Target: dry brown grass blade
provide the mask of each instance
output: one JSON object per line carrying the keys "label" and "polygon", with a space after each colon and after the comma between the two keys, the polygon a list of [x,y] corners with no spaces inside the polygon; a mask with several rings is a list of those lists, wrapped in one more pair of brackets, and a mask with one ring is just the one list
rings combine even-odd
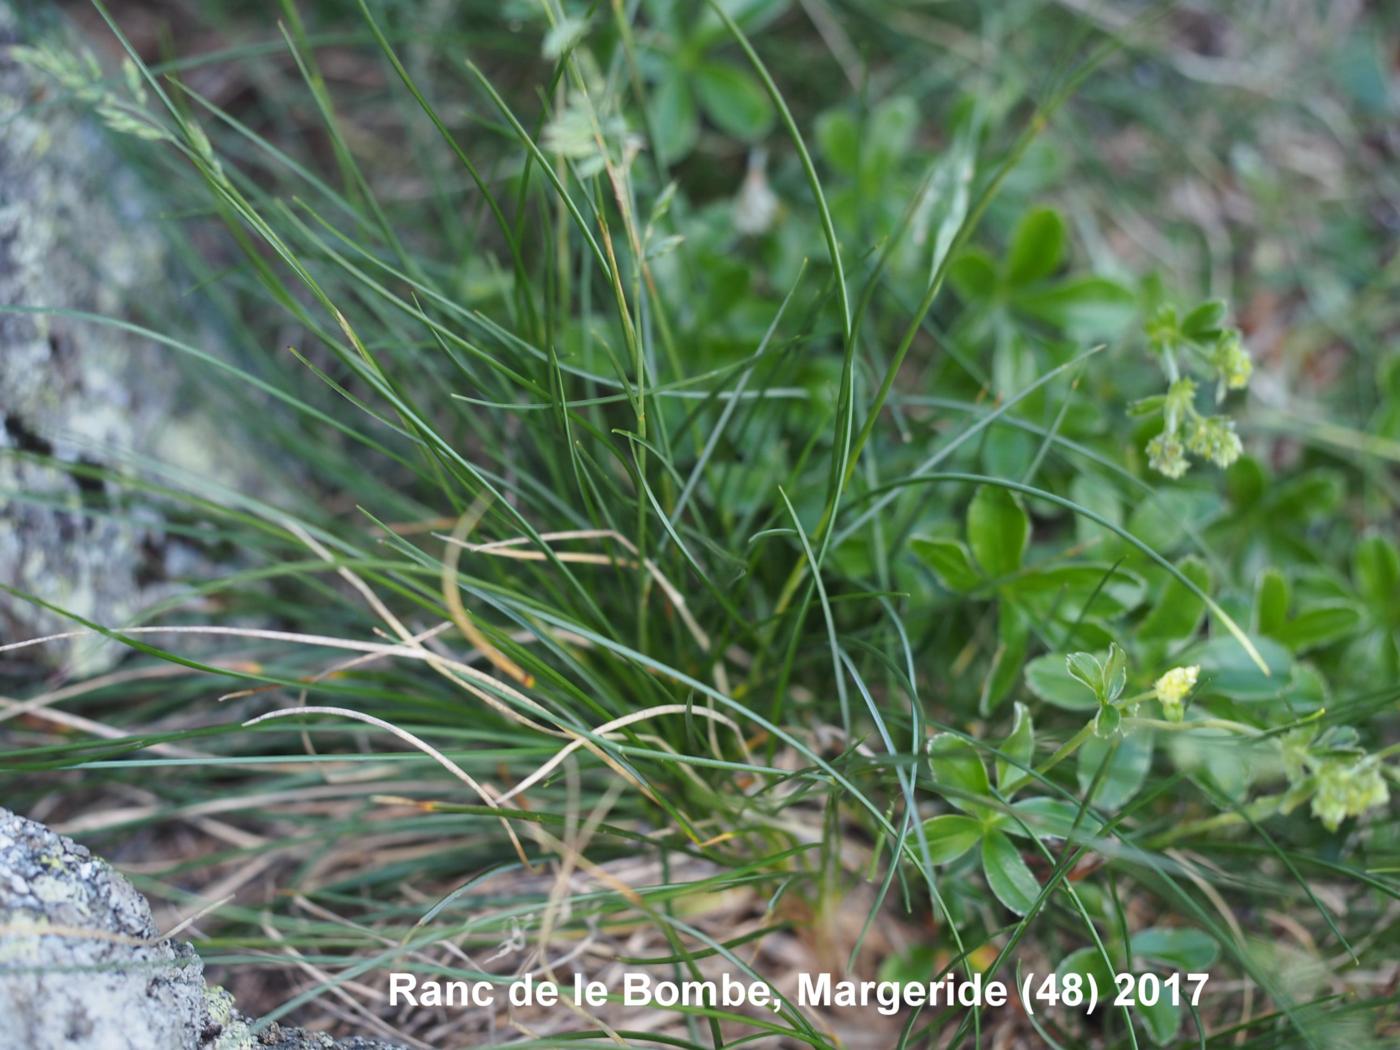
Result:
{"label": "dry brown grass blade", "polygon": [[462,602],[457,582],[460,553],[467,538],[489,506],[489,502],[479,498],[458,520],[451,534],[453,542],[446,545],[443,561],[442,582],[442,595],[451,619],[467,639],[486,656],[496,668],[526,688],[533,686],[534,678],[495,646],[472,622]]}

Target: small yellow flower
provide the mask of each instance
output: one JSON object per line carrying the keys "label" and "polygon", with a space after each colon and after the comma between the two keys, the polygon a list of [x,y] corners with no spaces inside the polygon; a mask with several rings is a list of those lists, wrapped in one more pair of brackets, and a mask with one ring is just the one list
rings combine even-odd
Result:
{"label": "small yellow flower", "polygon": [[1175,721],[1181,718],[1183,701],[1196,685],[1200,669],[1198,665],[1192,665],[1172,668],[1157,679],[1154,685],[1155,696],[1162,705],[1168,718]]}

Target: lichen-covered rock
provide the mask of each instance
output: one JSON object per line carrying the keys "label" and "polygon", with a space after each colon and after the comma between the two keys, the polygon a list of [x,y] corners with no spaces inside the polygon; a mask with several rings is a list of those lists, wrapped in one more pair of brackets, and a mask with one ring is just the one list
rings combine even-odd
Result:
{"label": "lichen-covered rock", "polygon": [[60,1047],[75,1050],[188,1050],[205,1040],[208,1016],[201,960],[187,944],[158,940],[147,901],[128,881],[82,847],[40,825],[0,809],[0,1019],[5,1045],[43,1050]]}
{"label": "lichen-covered rock", "polygon": [[211,987],[205,999],[211,1020],[210,1031],[218,1030],[207,1050],[404,1050],[400,1046],[365,1037],[349,1037],[337,1040],[323,1033],[316,1033],[273,1023],[255,1034],[251,1021],[236,1009],[232,997],[223,988]]}
{"label": "lichen-covered rock", "polygon": [[401,1046],[376,1039],[356,1036],[336,1040],[322,1033],[314,1033],[299,1029],[272,1025],[260,1035],[260,1040],[252,1044],[256,1050],[404,1050]]}
{"label": "lichen-covered rock", "polygon": [[400,1050],[395,1044],[359,1037],[342,1039],[273,1024],[257,1032],[224,989],[205,985],[201,960],[189,944],[159,939],[147,901],[128,881],[85,848],[39,824],[0,808],[0,1046],[37,1050]]}
{"label": "lichen-covered rock", "polygon": [[[183,424],[170,354],[128,331],[60,315],[0,313],[0,581],[97,622],[120,626],[159,595],[168,550],[159,515],[127,506],[120,487],[35,460],[36,456],[82,466],[120,468],[129,452],[156,453]],[[0,3],[0,304],[130,317],[132,303],[156,309],[170,301],[168,257],[155,222],[159,211],[132,173],[123,169],[100,129],[60,103],[61,88],[14,57],[12,45],[23,41],[20,17],[9,0]],[[22,652],[73,673],[89,674],[110,664],[123,650],[113,642],[91,637]],[[0,638],[7,641],[63,631],[74,623],[7,594],[0,594]]]}

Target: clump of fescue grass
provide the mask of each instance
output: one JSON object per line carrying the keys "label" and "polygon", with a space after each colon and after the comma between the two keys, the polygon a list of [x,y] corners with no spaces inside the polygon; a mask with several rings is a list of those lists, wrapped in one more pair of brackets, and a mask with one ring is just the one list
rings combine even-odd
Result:
{"label": "clump of fescue grass", "polygon": [[[359,5],[354,58],[377,71],[357,94],[327,78],[323,48],[288,3],[280,32],[303,91],[257,128],[191,88],[192,61],[148,68],[131,49],[126,84],[97,92],[104,120],[164,151],[169,212],[193,224],[202,248],[187,255],[205,322],[232,346],[218,356],[169,332],[161,343],[211,372],[229,411],[228,434],[276,465],[265,490],[237,495],[149,464],[120,482],[148,493],[228,567],[137,625],[86,625],[140,651],[110,676],[40,692],[0,714],[44,720],[8,759],[36,783],[78,769],[53,802],[72,830],[130,837],[122,862],[177,914],[228,898],[198,923],[202,953],[234,977],[265,969],[303,979],[264,1019],[313,1010],[423,1046],[470,1045],[491,1034],[546,1046],[561,1031],[685,1046],[735,1045],[755,1036],[796,1045],[981,1045],[1018,1036],[1075,1045],[1331,1045],[1330,1029],[1382,1040],[1396,887],[1385,860],[1395,825],[1379,798],[1392,685],[1363,679],[1393,664],[1394,623],[1382,614],[1394,546],[1357,544],[1355,596],[1339,584],[1344,559],[1304,559],[1298,532],[1239,535],[1219,495],[1246,521],[1271,517],[1258,463],[1166,484],[1145,470],[1149,437],[1126,410],[1163,393],[1135,319],[1166,294],[1064,269],[1066,225],[1054,212],[1030,211],[1002,257],[982,252],[982,224],[1066,103],[1123,43],[1074,24],[1083,56],[1010,105],[988,93],[930,114],[887,98],[813,114],[766,64],[767,49],[721,6],[672,24],[650,10],[541,8],[542,57],[525,60],[494,37],[442,54],[378,5]],[[933,1011],[892,1021],[784,1010],[747,1021],[720,1010],[388,1015],[379,981],[387,968],[444,976],[746,972],[791,995],[795,969],[908,976],[1010,972],[1210,968],[1215,983],[1198,1010],[1073,1012]],[[751,120],[709,130],[689,159],[663,124],[687,113],[670,95],[719,93]],[[681,32],[709,63],[708,84],[677,87],[656,66]],[[784,20],[766,29],[800,54],[855,53]],[[757,214],[735,229],[733,203],[696,191],[711,165]],[[766,174],[731,135],[768,142]]]}

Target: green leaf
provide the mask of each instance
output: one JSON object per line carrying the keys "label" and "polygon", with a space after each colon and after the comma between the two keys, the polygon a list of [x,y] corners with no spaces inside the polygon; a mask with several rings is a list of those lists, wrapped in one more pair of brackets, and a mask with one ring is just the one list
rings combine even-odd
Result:
{"label": "green leaf", "polygon": [[[1039,837],[1069,838],[1074,831],[1080,808],[1078,804],[1065,799],[1042,797],[1031,797],[1013,803],[1012,808],[1033,834]],[[1101,827],[1100,821],[1090,811],[1086,811],[1078,826],[1078,834],[1085,835],[1096,833]],[[1010,835],[1026,834],[1015,821],[1009,821],[1003,826]]]}
{"label": "green leaf", "polygon": [[693,149],[699,135],[699,119],[697,107],[688,82],[679,72],[672,71],[661,83],[651,98],[651,124],[656,136],[653,146],[663,163],[673,163],[683,158]]}
{"label": "green leaf", "polygon": [[949,803],[960,809],[970,812],[985,811],[990,794],[990,783],[980,754],[972,744],[962,738],[949,733],[940,733],[931,738],[928,745],[928,751],[933,780]]}
{"label": "green leaf", "polygon": [[1278,522],[1300,522],[1328,516],[1335,513],[1345,495],[1346,485],[1344,478],[1336,471],[1318,467],[1290,479],[1276,481],[1268,494],[1270,511]]}
{"label": "green leaf", "polygon": [[1181,544],[1187,537],[1187,522],[1199,530],[1210,524],[1224,507],[1215,493],[1195,492],[1178,488],[1162,488],[1136,504],[1128,519],[1128,530],[1142,542],[1162,554],[1167,554]]}
{"label": "green leaf", "polygon": [[1290,598],[1287,578],[1277,569],[1269,568],[1260,575],[1256,586],[1255,603],[1255,620],[1257,631],[1262,634],[1271,636],[1286,623]]}
{"label": "green leaf", "polygon": [[972,590],[982,582],[983,578],[972,563],[970,553],[964,544],[956,540],[941,538],[916,538],[910,540],[910,546],[917,557],[932,569],[944,586],[951,591],[960,592]]}
{"label": "green leaf", "polygon": [[1073,624],[1073,630],[1066,642],[1098,648],[1105,647],[1114,640],[1115,634],[1111,631],[1097,618],[1088,617]]}
{"label": "green leaf", "polygon": [[924,822],[923,828],[929,851],[931,862],[936,865],[946,864],[962,856],[980,840],[984,831],[982,822],[970,816],[947,814],[932,818]]}
{"label": "green leaf", "polygon": [[969,249],[956,257],[948,268],[948,278],[963,301],[971,302],[990,297],[997,286],[997,274],[991,258],[985,253],[977,249]]}
{"label": "green leaf", "polygon": [[1077,772],[1077,779],[1081,793],[1087,793],[1102,764],[1107,760],[1108,766],[1092,800],[1092,805],[1105,810],[1117,810],[1128,802],[1140,789],[1151,767],[1152,753],[1152,734],[1139,731],[1117,741],[1116,751],[1113,742],[1095,737],[1085,741],[1079,750]]}
{"label": "green leaf", "polygon": [[[1138,635],[1139,639],[1175,641],[1190,638],[1199,630],[1205,611],[1204,602],[1175,577],[1169,577],[1152,609],[1139,626]],[[1209,592],[1212,582],[1208,568],[1203,561],[1191,555],[1177,564],[1181,572],[1204,591]]]}
{"label": "green leaf", "polygon": [[1130,290],[1114,281],[1100,277],[1082,277],[1068,279],[1043,290],[1025,291],[1015,295],[1015,306],[1027,314],[1083,337],[1107,337],[1117,334],[1133,319],[1137,311],[1136,298]]}
{"label": "green leaf", "polygon": [[947,146],[927,190],[931,203],[926,212],[918,215],[915,240],[932,246],[928,258],[930,281],[935,280],[940,273],[966,219],[971,199],[971,187],[975,170],[978,140],[976,120],[957,121],[952,142]]}
{"label": "green leaf", "polygon": [[1096,737],[1105,740],[1109,740],[1118,734],[1121,726],[1122,715],[1119,709],[1109,704],[1101,704],[1093,724],[1093,730]]}
{"label": "green leaf", "polygon": [[1266,676],[1231,638],[1217,637],[1193,646],[1182,654],[1180,662],[1200,664],[1203,684],[1208,684],[1210,692],[1236,700],[1272,700],[1276,698],[1282,685],[1286,683],[1293,660],[1287,648],[1273,638],[1263,637],[1256,639],[1257,648],[1270,672]]}
{"label": "green leaf", "polygon": [[1329,75],[1338,86],[1361,111],[1382,120],[1394,116],[1395,108],[1392,74],[1393,64],[1390,59],[1386,42],[1390,38],[1385,34],[1377,34],[1375,40],[1365,31],[1353,30],[1346,38],[1344,43],[1326,60],[1331,68]]}
{"label": "green leaf", "polygon": [[1130,940],[1133,955],[1153,962],[1165,964],[1186,972],[1203,972],[1213,965],[1219,955],[1220,945],[1204,931],[1187,927],[1152,927],[1134,933]]}
{"label": "green leaf", "polygon": [[1126,653],[1116,642],[1111,642],[1109,648],[1108,654],[1103,666],[1101,688],[1098,698],[1107,703],[1112,703],[1120,697],[1126,685],[1127,664]]}
{"label": "green leaf", "polygon": [[1039,894],[1039,884],[1009,837],[1002,832],[993,830],[987,833],[982,841],[982,865],[990,889],[1002,904],[1018,915],[1024,916],[1029,912]]}
{"label": "green leaf", "polygon": [[744,141],[756,141],[771,131],[775,120],[773,105],[764,88],[748,71],[723,62],[705,62],[694,71],[694,87],[702,108],[711,121],[722,130]]}
{"label": "green leaf", "polygon": [[1111,619],[1139,606],[1146,590],[1146,584],[1142,578],[1118,565],[1090,562],[1041,567],[1026,571],[1003,585],[1003,593],[1012,593],[1038,617],[1071,624],[1089,614],[1102,618]]}
{"label": "green leaf", "polygon": [[1362,625],[1362,615],[1354,605],[1344,602],[1328,602],[1315,604],[1270,632],[1271,637],[1295,653],[1301,653],[1325,646],[1355,633]]}
{"label": "green leaf", "polygon": [[1186,338],[1196,341],[1207,341],[1218,333],[1225,321],[1228,310],[1227,304],[1221,299],[1212,299],[1203,302],[1188,313],[1180,322],[1179,330]]}
{"label": "green leaf", "polygon": [[1353,558],[1353,575],[1356,588],[1367,604],[1382,611],[1387,619],[1396,619],[1397,603],[1400,599],[1400,552],[1392,542],[1382,536],[1368,536],[1357,545]]}
{"label": "green leaf", "polygon": [[1019,569],[1030,535],[1029,518],[1012,493],[999,487],[985,485],[978,488],[968,509],[967,524],[969,543],[978,562],[989,575],[996,577],[1008,575]]}
{"label": "green leaf", "polygon": [[683,12],[675,0],[646,0],[645,6],[649,20],[662,34],[673,39],[678,39],[684,36],[689,28],[681,19]]}
{"label": "green leaf", "polygon": [[1135,1014],[1142,1022],[1152,1040],[1158,1045],[1165,1045],[1174,1041],[1178,1034],[1182,1020],[1180,1007],[1172,1003],[1165,994],[1152,1005],[1139,1002],[1134,1008]]}
{"label": "green leaf", "polygon": [[1108,968],[1102,955],[1096,947],[1090,946],[1075,950],[1064,958],[1055,971],[1061,979],[1072,972],[1087,979],[1091,978],[1099,989],[1101,1000],[1105,990],[1112,990],[1114,986],[1113,974]]}
{"label": "green leaf", "polygon": [[885,181],[909,150],[918,119],[918,110],[913,100],[906,96],[894,96],[883,101],[875,109],[868,124],[864,138],[865,146],[863,165],[866,174],[878,183]]}
{"label": "green leaf", "polygon": [[1033,435],[1025,431],[1008,427],[992,429],[982,442],[981,457],[985,474],[997,477],[1023,477],[1036,457],[1038,442]]}
{"label": "green leaf", "polygon": [[998,750],[1007,758],[998,757],[995,761],[996,780],[999,791],[1008,799],[1022,785],[1030,779],[1030,775],[1022,768],[1030,765],[1034,752],[1034,727],[1029,709],[1018,701],[1014,706],[1014,712],[1012,730]]}
{"label": "green leaf", "polygon": [[[782,14],[787,5],[787,0],[717,0],[718,6],[728,14],[748,35],[758,32]],[[706,3],[694,24],[686,43],[698,53],[705,51],[717,44],[727,36],[727,30],[723,22]],[[678,11],[685,11],[685,5],[676,4]]]}
{"label": "green leaf", "polygon": [[880,965],[877,972],[877,980],[899,983],[927,982],[943,968],[938,964],[937,949],[932,943],[920,941],[913,944],[906,951],[887,955]]}
{"label": "green leaf", "polygon": [[858,170],[860,155],[860,136],[853,116],[844,109],[827,110],[817,119],[815,132],[818,144],[828,163],[838,172],[852,178]]}
{"label": "green leaf", "polygon": [[1101,705],[1104,701],[1103,687],[1104,669],[1098,658],[1088,652],[1074,652],[1065,657],[1065,665],[1069,675],[1088,689]]}
{"label": "green leaf", "polygon": [[[1082,473],[1076,474],[1071,482],[1069,494],[1072,501],[1114,524],[1122,524],[1122,503],[1114,485],[1097,475]],[[1075,515],[1075,531],[1077,541],[1081,544],[1099,543],[1106,545],[1118,540],[1113,532],[1082,515]]]}
{"label": "green leaf", "polygon": [[1255,506],[1265,493],[1271,481],[1258,461],[1247,454],[1242,456],[1228,468],[1225,474],[1226,489],[1230,499],[1238,511],[1245,511]]}
{"label": "green leaf", "polygon": [[1067,667],[1067,658],[1064,654],[1050,653],[1036,658],[1028,663],[1025,669],[1026,685],[1035,696],[1052,706],[1071,711],[1085,711],[1094,709],[1097,705],[1095,697],[1085,691],[1083,685],[1072,676]]}
{"label": "green leaf", "polygon": [[1029,625],[1024,614],[1011,602],[1004,598],[998,603],[998,643],[984,688],[980,706],[984,715],[992,712],[1008,694],[1019,678],[1029,644]]}
{"label": "green leaf", "polygon": [[1049,276],[1057,270],[1062,262],[1065,242],[1065,223],[1059,212],[1052,208],[1045,207],[1030,211],[1021,218],[1012,237],[1006,268],[1006,282],[1014,286],[1027,284]]}
{"label": "green leaf", "polygon": [[747,294],[753,275],[748,267],[732,259],[722,259],[712,263],[709,291],[704,300],[706,312],[712,316],[724,316],[737,306]]}

